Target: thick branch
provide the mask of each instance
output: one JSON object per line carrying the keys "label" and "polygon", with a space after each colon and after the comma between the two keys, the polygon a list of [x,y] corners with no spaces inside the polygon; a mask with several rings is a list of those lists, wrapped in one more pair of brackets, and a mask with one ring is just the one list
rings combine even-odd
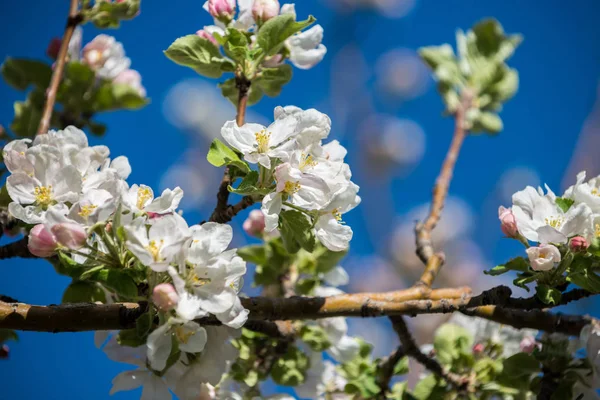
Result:
{"label": "thick branch", "polygon": [[67,59],[68,47],[74,32],[78,24],[82,22],[82,16],[78,12],[79,0],[71,0],[69,13],[63,37],[49,87],[46,94],[46,102],[40,122],[38,130],[38,134],[44,134],[48,132],[58,90],[60,84]]}
{"label": "thick branch", "polygon": [[463,99],[455,114],[455,129],[453,138],[445,159],[442,165],[441,170],[434,187],[430,211],[423,223],[418,223],[415,229],[416,241],[416,252],[419,257],[426,266],[426,269],[417,284],[421,285],[430,286],[433,282],[444,262],[443,254],[434,254],[431,238],[431,233],[436,226],[440,218],[448,192],[453,173],[458,156],[463,143],[467,135],[467,131],[465,128],[465,114],[470,106],[471,101],[471,97],[469,93],[463,93]]}
{"label": "thick branch", "polygon": [[14,242],[1,246],[0,247],[0,259],[5,259],[17,257],[26,258],[38,258],[30,253],[27,246],[28,242],[28,237],[23,237],[23,238]]}
{"label": "thick branch", "polygon": [[429,357],[423,353],[421,351],[415,342],[402,316],[392,316],[390,319],[404,349],[407,355],[413,358],[434,374],[444,379],[457,390],[462,391],[468,387],[469,383],[468,379],[448,371],[444,368],[434,359]]}

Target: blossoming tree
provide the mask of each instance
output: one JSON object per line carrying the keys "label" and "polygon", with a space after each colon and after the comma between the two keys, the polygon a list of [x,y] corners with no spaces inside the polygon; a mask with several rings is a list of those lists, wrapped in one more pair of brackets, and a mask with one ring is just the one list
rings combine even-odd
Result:
{"label": "blossoming tree", "polygon": [[[170,60],[209,78],[220,79],[219,88],[237,109],[237,119],[223,122],[220,137],[212,142],[206,159],[224,172],[214,210],[207,220],[192,226],[177,208],[185,193],[178,187],[157,194],[148,185],[127,183],[131,168],[125,155],[112,158],[106,146],[89,146],[86,132],[101,136],[107,128],[93,119],[100,112],[144,107],[147,94],[121,43],[103,33],[82,47],[80,26],[115,27],[139,14],[140,0],[72,0],[63,38],[52,41],[47,50],[55,65],[33,60],[7,58],[2,65],[2,77],[14,88],[28,92],[26,100],[18,103],[2,155],[7,177],[0,196],[3,232],[24,236],[0,248],[0,258],[35,257],[47,259],[60,274],[73,278],[58,306],[33,306],[2,296],[0,304],[0,344],[17,337],[17,330],[60,332],[96,330],[96,343],[110,359],[131,364],[135,368],[115,376],[111,393],[143,387],[141,399],[294,399],[565,399],[596,398],[600,368],[600,324],[590,317],[552,313],[551,308],[600,293],[600,179],[578,174],[575,184],[559,197],[549,189],[527,187],[514,195],[511,208],[499,207],[500,228],[505,235],[523,244],[523,254],[485,272],[493,276],[515,272],[514,285],[536,293],[519,299],[503,284],[474,295],[469,287],[432,288],[445,259],[430,238],[442,211],[462,142],[479,132],[495,134],[503,130],[499,110],[517,91],[519,74],[506,63],[521,41],[520,35],[506,35],[497,20],[483,20],[467,32],[457,31],[456,53],[449,44],[422,48],[419,53],[434,75],[448,114],[455,120],[454,136],[435,185],[429,215],[415,226],[416,252],[423,263],[423,273],[411,288],[392,292],[345,294],[338,288],[349,281],[341,264],[354,234],[343,215],[360,205],[359,188],[353,181],[343,145],[328,138],[332,126],[329,117],[315,109],[304,110],[294,106],[277,107],[268,127],[245,120],[246,108],[266,96],[276,97],[292,77],[292,70],[312,68],[326,55],[322,29],[312,16],[299,20],[293,4],[281,4],[276,0],[212,0],[204,4],[215,23],[174,41],[164,53]],[[345,317],[387,317],[398,335],[400,345],[387,358],[373,358],[371,344],[349,335]],[[455,313],[450,322],[438,328],[432,346],[418,347],[405,321],[405,315]],[[242,228],[262,243],[237,249],[228,248],[235,234],[228,222],[252,206]],[[260,297],[246,297],[242,292],[247,262],[257,266],[252,282],[263,290]],[[264,395],[260,389],[266,380],[293,388],[295,395]],[[413,388],[401,377],[409,373],[409,357],[424,368]],[[4,343],[0,357],[9,352]]]}

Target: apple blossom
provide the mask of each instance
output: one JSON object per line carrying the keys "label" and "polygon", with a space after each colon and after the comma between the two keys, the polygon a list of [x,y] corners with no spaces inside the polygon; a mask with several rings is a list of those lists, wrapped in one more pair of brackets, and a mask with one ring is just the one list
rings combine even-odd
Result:
{"label": "apple blossom", "polygon": [[42,224],[38,224],[30,230],[28,238],[28,248],[30,252],[36,256],[44,258],[54,255],[58,247],[58,243],[53,233]]}
{"label": "apple blossom", "polygon": [[104,34],[100,34],[85,46],[82,51],[82,61],[88,65],[95,71],[98,77],[110,80],[114,79],[122,72],[128,69],[132,61],[125,56],[125,52],[121,43],[116,41],[114,37]]}
{"label": "apple blossom", "polygon": [[155,199],[153,190],[149,187],[145,185],[139,185],[135,184],[122,194],[122,201],[124,206],[130,210],[137,213],[142,212],[152,212],[158,214],[164,214],[171,213],[176,210],[183,196],[183,192],[181,188],[177,187],[174,190],[166,189],[162,192],[161,196]]}
{"label": "apple blossom", "polygon": [[323,38],[323,29],[320,25],[316,25],[313,27],[300,33],[294,35],[286,41],[286,45],[290,52],[290,60],[297,68],[304,69],[310,69],[323,59],[327,51],[326,47],[321,43]]}
{"label": "apple blossom", "polygon": [[254,0],[252,11],[254,19],[260,23],[264,22],[278,15],[280,11],[280,5],[278,0]]}
{"label": "apple blossom", "polygon": [[79,249],[84,246],[87,241],[88,235],[86,229],[81,225],[73,223],[60,223],[52,226],[51,231],[60,245],[72,250]]}
{"label": "apple blossom", "polygon": [[142,98],[146,96],[146,91],[142,84],[142,79],[140,74],[138,71],[131,69],[127,69],[122,71],[114,78],[113,83],[117,83],[126,85],[133,89]]}
{"label": "apple blossom", "polygon": [[236,10],[236,0],[208,0],[208,11],[214,18],[226,23],[232,20]]}
{"label": "apple blossom", "polygon": [[536,271],[546,271],[550,270],[556,266],[561,260],[561,256],[560,252],[556,246],[549,244],[541,244],[540,246],[528,248],[526,251],[531,264],[532,269]]}
{"label": "apple blossom", "polygon": [[207,31],[206,29],[201,29],[203,30],[198,30],[196,33],[196,35],[200,37],[208,40],[216,46],[217,46],[218,48],[219,44],[212,34]]}
{"label": "apple blossom", "polygon": [[153,292],[152,299],[154,303],[157,307],[163,311],[169,311],[175,308],[179,301],[179,297],[173,285],[166,283],[162,283],[154,287]]}
{"label": "apple blossom", "polygon": [[333,251],[339,251],[346,250],[348,247],[353,235],[352,228],[342,223],[342,215],[356,207],[362,199],[357,195],[359,188],[358,186],[350,182],[347,186],[334,195],[330,203],[321,211],[315,226],[316,237],[329,249]]}
{"label": "apple blossom", "polygon": [[265,218],[263,213],[259,210],[252,210],[249,214],[248,218],[243,222],[243,228],[246,233],[251,236],[261,237],[265,229]]}
{"label": "apple blossom", "polygon": [[500,206],[498,212],[499,219],[501,223],[501,229],[504,234],[508,237],[513,238],[517,237],[518,233],[517,225],[516,220],[513,214],[511,209]]}
{"label": "apple blossom", "polygon": [[586,251],[589,246],[589,243],[584,237],[580,236],[576,236],[571,239],[569,243],[569,248],[574,252],[582,252]]}
{"label": "apple blossom", "polygon": [[520,348],[522,352],[528,353],[532,353],[537,346],[537,342],[533,336],[525,336],[520,343]]}
{"label": "apple blossom", "polygon": [[207,341],[207,335],[206,330],[197,323],[192,321],[187,321],[171,318],[166,324],[162,325],[151,333],[148,337],[147,344],[147,357],[151,367],[157,371],[161,371],[165,369],[167,361],[172,349],[172,336],[177,340],[180,351],[191,353],[198,353],[203,350]]}

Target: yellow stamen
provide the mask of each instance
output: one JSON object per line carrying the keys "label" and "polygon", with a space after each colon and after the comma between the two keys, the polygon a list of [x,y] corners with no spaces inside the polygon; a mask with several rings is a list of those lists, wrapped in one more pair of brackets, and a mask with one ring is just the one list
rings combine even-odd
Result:
{"label": "yellow stamen", "polygon": [[255,133],[255,137],[258,145],[257,149],[258,153],[264,153],[268,152],[269,148],[269,142],[271,134],[271,132],[267,133],[264,129],[259,132]]}
{"label": "yellow stamen", "polygon": [[36,200],[36,203],[43,206],[47,206],[51,204],[52,202],[52,186],[50,185],[48,186],[39,186],[35,187],[34,192]]}
{"label": "yellow stamen", "polygon": [[298,192],[299,191],[301,187],[299,183],[298,182],[294,182],[288,181],[286,182],[285,183],[284,192],[289,195],[292,195]]}
{"label": "yellow stamen", "polygon": [[595,235],[596,237],[600,237],[600,224],[595,224]]}
{"label": "yellow stamen", "polygon": [[211,282],[211,279],[209,278],[200,278],[195,274],[193,274],[192,277],[192,281],[194,286],[203,286]]}
{"label": "yellow stamen", "polygon": [[145,187],[141,187],[138,189],[137,196],[137,201],[136,205],[138,209],[143,209],[144,206],[146,202],[152,198],[152,194],[149,188]]}
{"label": "yellow stamen", "polygon": [[560,228],[564,220],[563,218],[559,216],[560,217],[555,217],[545,218],[545,223],[556,229]]}
{"label": "yellow stamen", "polygon": [[160,254],[160,250],[163,244],[164,244],[164,240],[161,239],[159,243],[157,244],[156,240],[151,240],[146,248],[151,254],[155,262],[159,262],[163,260],[161,259]]}
{"label": "yellow stamen", "polygon": [[98,207],[95,205],[89,204],[91,205],[87,205],[80,207],[80,212],[77,214],[84,218],[86,218]]}
{"label": "yellow stamen", "polygon": [[299,170],[303,170],[306,168],[311,168],[317,165],[318,163],[313,157],[312,155],[308,155],[304,153],[302,153],[301,157],[301,161],[299,165]]}
{"label": "yellow stamen", "polygon": [[339,208],[336,208],[331,212],[334,217],[337,221],[341,221],[342,219],[341,212],[340,214]]}
{"label": "yellow stamen", "polygon": [[191,330],[186,329],[182,326],[178,326],[175,330],[175,337],[176,335],[178,341],[181,343],[187,344],[190,338],[195,335],[196,332]]}
{"label": "yellow stamen", "polygon": [[596,188],[595,188],[591,190],[591,194],[596,196],[600,197],[600,191]]}

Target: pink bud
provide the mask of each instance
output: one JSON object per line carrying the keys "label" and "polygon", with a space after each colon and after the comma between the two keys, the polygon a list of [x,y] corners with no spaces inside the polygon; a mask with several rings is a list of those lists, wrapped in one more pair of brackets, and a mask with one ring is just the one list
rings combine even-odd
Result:
{"label": "pink bud", "polygon": [[255,209],[250,212],[248,218],[243,222],[243,228],[246,233],[251,236],[260,236],[263,234],[265,227],[265,218],[263,212],[259,210]]}
{"label": "pink bud", "polygon": [[560,262],[562,258],[560,252],[556,246],[549,244],[541,244],[540,246],[534,247],[530,247],[526,250],[532,269],[536,271],[547,271],[552,269]]}
{"label": "pink bud", "polygon": [[588,241],[584,238],[580,236],[576,236],[571,239],[569,243],[569,246],[572,252],[585,252],[589,246],[589,245]]}
{"label": "pink bud", "polygon": [[523,352],[528,353],[532,353],[537,346],[537,344],[534,337],[530,336],[525,336],[520,343],[520,350]]}
{"label": "pink bud", "polygon": [[0,359],[8,359],[10,350],[8,346],[6,345],[2,345],[0,348]]}
{"label": "pink bud", "polygon": [[212,34],[203,29],[202,30],[198,30],[196,33],[196,35],[200,37],[208,40],[218,47],[220,45],[219,44]]}
{"label": "pink bud", "polygon": [[513,214],[511,209],[500,206],[498,211],[499,219],[501,222],[501,229],[504,234],[508,237],[513,238],[517,236],[518,232],[516,220]]}
{"label": "pink bud", "polygon": [[479,355],[482,354],[485,349],[485,346],[481,343],[477,343],[477,344],[473,346],[472,351],[475,355]]}
{"label": "pink bud", "polygon": [[28,249],[35,256],[44,258],[52,256],[55,252],[58,246],[55,236],[42,224],[38,224],[30,230],[28,242]]}
{"label": "pink bud", "polygon": [[57,59],[58,58],[58,54],[61,46],[62,40],[59,38],[53,38],[48,45],[46,52],[46,53],[49,57],[53,59]]}
{"label": "pink bud", "polygon": [[142,80],[141,76],[138,71],[130,69],[126,69],[121,72],[117,75],[113,81],[113,83],[119,83],[127,85],[136,91],[140,97],[146,97],[146,91],[141,82]]}
{"label": "pink bud", "polygon": [[156,286],[153,291],[152,299],[154,303],[160,310],[164,311],[168,311],[176,307],[179,300],[179,297],[175,289],[171,284],[167,283],[163,283]]}
{"label": "pink bud", "polygon": [[227,23],[231,21],[235,13],[236,8],[236,4],[235,0],[208,0],[208,10],[211,15],[215,18],[223,22]]}
{"label": "pink bud", "polygon": [[75,250],[80,248],[86,243],[88,236],[86,229],[82,226],[77,224],[69,223],[59,223],[61,224],[54,225],[51,230],[59,244],[72,250]]}
{"label": "pink bud", "polygon": [[265,61],[263,61],[263,66],[267,68],[273,68],[277,67],[281,65],[283,60],[283,56],[280,54],[275,54],[275,55],[265,58]]}
{"label": "pink bud", "polygon": [[255,0],[252,8],[252,12],[255,20],[260,22],[264,22],[278,15],[280,11],[280,5],[278,0]]}

